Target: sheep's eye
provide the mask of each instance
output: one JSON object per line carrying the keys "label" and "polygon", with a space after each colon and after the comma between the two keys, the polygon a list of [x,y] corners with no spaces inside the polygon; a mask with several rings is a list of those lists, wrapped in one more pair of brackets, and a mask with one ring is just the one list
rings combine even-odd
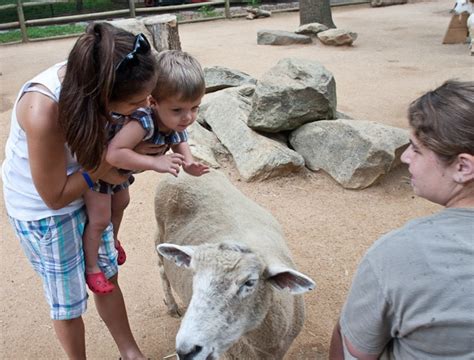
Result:
{"label": "sheep's eye", "polygon": [[236,295],[244,297],[248,295],[254,291],[258,279],[249,279],[242,283],[241,284]]}
{"label": "sheep's eye", "polygon": [[248,287],[252,287],[256,284],[256,280],[254,279],[250,279],[246,281],[243,285],[243,286]]}

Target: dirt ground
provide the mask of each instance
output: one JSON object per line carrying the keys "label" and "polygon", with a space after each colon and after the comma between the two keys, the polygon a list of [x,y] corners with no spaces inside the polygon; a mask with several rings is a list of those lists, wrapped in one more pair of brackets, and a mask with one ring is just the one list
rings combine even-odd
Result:
{"label": "dirt ground", "polygon": [[[299,24],[298,12],[280,13],[266,19],[251,21],[240,19],[179,25],[183,49],[195,55],[204,66],[220,65],[241,70],[258,78],[283,57],[297,57],[318,60],[334,74],[337,85],[338,109],[356,119],[365,119],[406,128],[406,108],[411,100],[449,78],[474,79],[474,58],[468,56],[467,44],[441,45],[451,16],[449,12],[452,2],[439,0],[410,3],[406,5],[372,9],[367,5],[332,8],[336,26],[357,32],[359,36],[353,47],[327,47],[320,44],[273,47],[256,45],[256,32],[261,29],[275,29],[293,31]],[[222,169],[242,192],[272,212],[282,225],[298,269],[312,277],[317,283],[317,289],[305,295],[307,312],[305,327],[288,353],[287,359],[323,359],[327,357],[330,335],[349,287],[351,278],[362,255],[379,236],[403,224],[409,219],[430,214],[438,210],[438,206],[413,196],[408,182],[406,169],[401,167],[373,187],[360,191],[345,190],[324,173],[305,171],[290,177],[249,184],[240,179],[232,164],[226,164]],[[153,210],[153,194],[160,175],[148,172],[139,175],[131,190],[131,203],[126,213],[121,232],[121,240],[128,253],[127,263],[120,269],[120,277],[132,328],[144,353],[152,359],[160,359],[174,352],[174,338],[180,321],[166,315],[156,262],[153,235],[155,228]],[[0,359],[60,359],[65,357],[55,338],[42,292],[41,283],[28,264],[12,231],[3,206],[1,210],[0,275]],[[1,123],[0,144],[3,150],[9,127],[11,106],[22,83],[48,66],[65,58],[75,39],[51,41],[2,47],[0,53],[0,119]],[[91,302],[85,318],[89,359],[117,359],[119,354],[108,332]]]}

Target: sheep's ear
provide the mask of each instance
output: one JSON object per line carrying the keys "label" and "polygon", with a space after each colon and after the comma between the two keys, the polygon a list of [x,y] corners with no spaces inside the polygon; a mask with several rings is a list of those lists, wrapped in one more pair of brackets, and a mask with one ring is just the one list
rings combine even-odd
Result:
{"label": "sheep's ear", "polygon": [[287,288],[291,294],[302,294],[315,288],[316,284],[312,279],[305,275],[295,270],[281,266],[269,266],[266,271],[267,280],[275,287],[282,290]]}
{"label": "sheep's ear", "polygon": [[162,256],[168,260],[173,261],[179,266],[189,267],[194,250],[191,246],[180,246],[168,243],[164,243],[157,246],[157,250]]}

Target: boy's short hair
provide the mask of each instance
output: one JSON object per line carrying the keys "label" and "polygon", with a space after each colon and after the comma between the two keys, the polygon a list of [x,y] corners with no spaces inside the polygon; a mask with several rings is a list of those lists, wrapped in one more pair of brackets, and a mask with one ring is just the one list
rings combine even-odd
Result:
{"label": "boy's short hair", "polygon": [[194,57],[187,53],[179,50],[166,50],[159,53],[157,60],[157,68],[158,76],[156,85],[151,95],[158,101],[171,97],[177,96],[181,101],[193,101],[204,95],[205,91],[205,83],[203,71],[199,63]]}
{"label": "boy's short hair", "polygon": [[426,93],[411,104],[408,113],[409,122],[416,136],[421,142],[425,146],[433,151],[443,160],[449,164],[461,153],[474,154],[474,82],[470,81],[460,82],[462,81],[448,80],[439,87]]}

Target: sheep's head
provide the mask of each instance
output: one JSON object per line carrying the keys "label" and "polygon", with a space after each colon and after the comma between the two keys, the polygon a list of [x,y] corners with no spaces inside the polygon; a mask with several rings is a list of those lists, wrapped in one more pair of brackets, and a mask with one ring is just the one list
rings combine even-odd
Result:
{"label": "sheep's head", "polygon": [[455,14],[460,14],[464,12],[468,12],[469,14],[473,13],[473,1],[469,0],[456,0],[454,7],[452,10]]}
{"label": "sheep's head", "polygon": [[286,289],[294,294],[301,294],[314,288],[314,281],[302,274],[285,266],[267,266],[261,258],[247,247],[237,243],[224,242],[219,244],[192,246],[179,246],[171,244],[158,244],[158,250],[164,257],[180,266],[188,267],[193,270],[193,295],[176,338],[176,350],[181,359],[206,360],[217,359],[231,347],[244,334],[256,328],[265,319],[271,300],[270,286],[280,289]]}

